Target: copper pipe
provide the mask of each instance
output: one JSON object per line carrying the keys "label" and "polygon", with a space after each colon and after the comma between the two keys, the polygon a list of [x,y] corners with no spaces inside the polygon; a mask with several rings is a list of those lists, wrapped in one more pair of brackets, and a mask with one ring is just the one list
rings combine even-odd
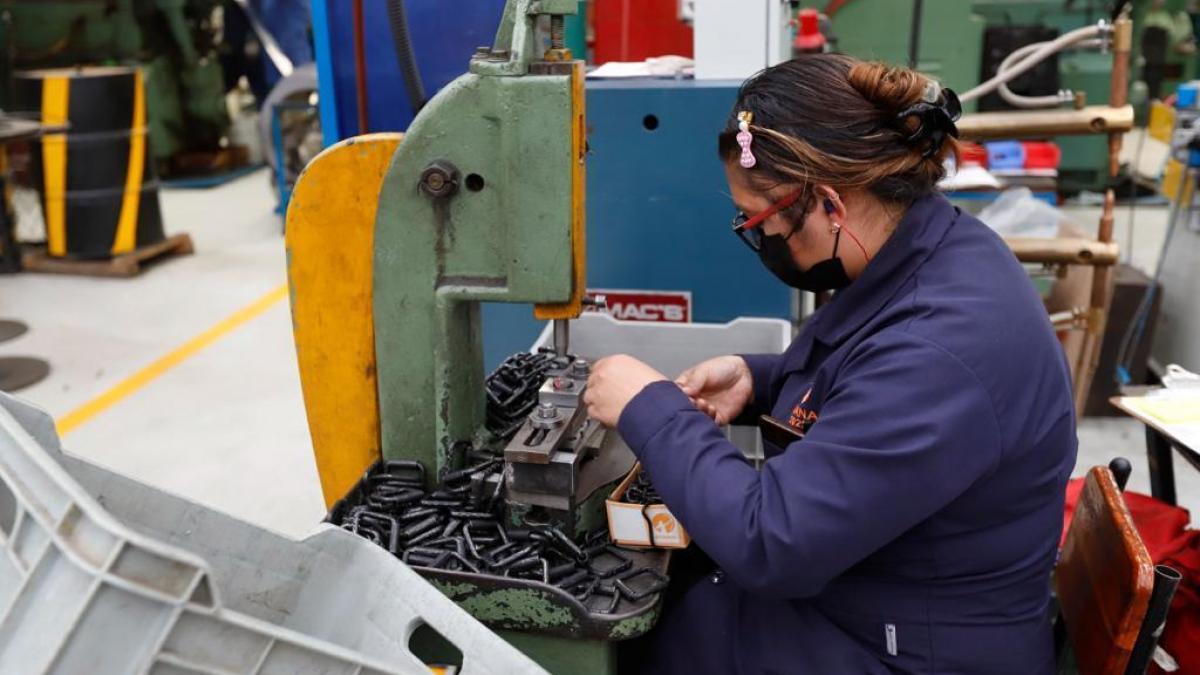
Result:
{"label": "copper pipe", "polygon": [[1005,242],[1021,263],[1059,265],[1083,265],[1102,266],[1113,265],[1117,263],[1119,252],[1117,244],[1110,242],[1100,242],[1092,239],[1074,238],[1042,238],[1005,237]]}
{"label": "copper pipe", "polygon": [[[1113,282],[1113,270],[1111,266],[1094,267],[1087,327],[1076,373],[1077,385],[1075,392],[1076,413],[1082,415],[1099,364],[1101,340],[1106,329]],[[1114,107],[1128,105],[1129,65],[1132,42],[1132,25],[1127,12],[1114,23],[1113,42],[1113,59],[1110,86],[1110,105]],[[1098,229],[1098,242],[1111,243],[1113,236],[1115,193],[1111,187],[1106,191],[1104,205]],[[1110,185],[1119,173],[1119,156],[1122,143],[1122,134],[1118,132],[1109,133],[1109,168]]]}
{"label": "copper pipe", "polygon": [[[1107,282],[1112,273],[1109,267],[1097,267],[1094,271],[1096,283],[1093,284],[1092,293],[1092,305],[1094,309],[1105,310],[1108,305],[1109,286]],[[1105,194],[1104,205],[1098,229],[1101,234],[1108,232],[1108,239],[1098,238],[1099,243],[1103,244],[1107,243],[1115,245],[1112,241],[1112,234],[1114,217],[1115,193],[1110,187]],[[1098,283],[1102,280],[1106,283]]]}
{"label": "copper pipe", "polygon": [[962,116],[957,125],[961,137],[968,140],[1036,138],[1065,135],[1088,135],[1100,133],[1111,133],[1117,136],[1131,130],[1134,124],[1134,112],[1131,105],[1116,106],[1091,106],[1079,109],[1030,110],[981,113]]}
{"label": "copper pipe", "polygon": [[[1129,73],[1132,42],[1132,23],[1127,16],[1123,16],[1114,23],[1113,42],[1113,63],[1111,77],[1109,104],[1113,107],[1122,107],[1128,104]],[[1122,143],[1121,135],[1114,133],[1109,136],[1109,176],[1115,178],[1119,172],[1119,156]]]}
{"label": "copper pipe", "polygon": [[[1110,87],[1110,106],[1115,107],[1128,106],[1129,68],[1132,43],[1132,23],[1127,14],[1122,16],[1114,23],[1113,40],[1113,60]],[[1111,282],[1111,270],[1096,269],[1091,303],[1095,310],[1106,311],[1108,306]],[[1097,238],[1101,242],[1107,243],[1113,241],[1115,194],[1110,187],[1106,192]],[[1114,181],[1119,172],[1119,156],[1122,144],[1123,133],[1109,133],[1109,178]]]}
{"label": "copper pipe", "polygon": [[352,5],[353,39],[353,45],[355,61],[355,71],[358,129],[358,135],[369,133],[368,95],[365,60],[365,31],[363,5],[363,0],[353,0]]}

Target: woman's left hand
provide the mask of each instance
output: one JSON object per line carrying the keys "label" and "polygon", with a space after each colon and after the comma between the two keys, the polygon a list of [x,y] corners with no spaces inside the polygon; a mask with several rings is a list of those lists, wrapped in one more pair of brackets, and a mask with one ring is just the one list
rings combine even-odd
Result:
{"label": "woman's left hand", "polygon": [[635,358],[627,355],[616,355],[599,360],[593,365],[584,399],[590,417],[611,428],[616,426],[621,414],[628,403],[648,384],[667,379],[663,374]]}

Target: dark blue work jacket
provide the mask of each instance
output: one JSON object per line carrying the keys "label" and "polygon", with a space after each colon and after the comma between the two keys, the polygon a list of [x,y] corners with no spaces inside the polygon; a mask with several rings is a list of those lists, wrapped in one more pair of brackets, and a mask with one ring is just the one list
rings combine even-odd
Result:
{"label": "dark blue work jacket", "polygon": [[634,398],[620,416],[619,432],[638,456],[665,502],[721,570],[692,587],[660,624],[648,671],[682,673],[951,673],[1025,675],[1052,672],[1052,638],[1047,617],[1051,575],[1062,523],[1065,485],[1074,464],[1077,443],[1069,373],[1064,354],[1029,278],[1001,239],[979,221],[935,195],[916,201],[863,274],[814,315],[784,354],[746,356],[755,383],[751,414],[768,413],[806,435],[784,448],[770,447],[759,471],[672,382],[652,383]]}

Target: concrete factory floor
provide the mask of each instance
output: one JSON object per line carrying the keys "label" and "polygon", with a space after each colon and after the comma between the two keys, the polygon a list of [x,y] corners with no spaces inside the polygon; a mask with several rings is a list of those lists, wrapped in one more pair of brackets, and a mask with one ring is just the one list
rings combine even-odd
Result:
{"label": "concrete factory floor", "polygon": [[[303,536],[325,514],[306,425],[291,334],[280,218],[273,213],[274,200],[266,172],[258,172],[214,190],[162,192],[162,206],[169,233],[188,232],[195,241],[197,254],[164,262],[134,280],[113,280],[33,274],[0,277],[0,318],[15,318],[30,324],[28,334],[0,345],[0,355],[33,355],[48,359],[54,368],[48,380],[17,394],[49,411],[57,419],[67,449],[125,474],[291,536]],[[1108,418],[1081,422],[1078,473],[1120,454],[1134,461],[1133,490],[1148,490],[1142,426],[1126,418]],[[1153,264],[1165,227],[1165,209],[1140,207],[1134,241],[1134,263],[1144,268]],[[1177,473],[1181,503],[1200,514],[1200,475],[1179,462]],[[1080,225],[1095,227],[1097,209],[1075,209]],[[1117,217],[1117,240],[1124,245],[1128,224],[1123,210]]]}

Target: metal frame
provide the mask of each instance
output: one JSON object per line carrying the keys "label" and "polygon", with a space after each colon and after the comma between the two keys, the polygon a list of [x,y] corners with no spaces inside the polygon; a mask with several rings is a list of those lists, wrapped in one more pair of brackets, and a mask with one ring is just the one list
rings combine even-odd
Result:
{"label": "metal frame", "polygon": [[337,98],[336,85],[333,68],[331,35],[328,17],[329,8],[327,0],[311,0],[311,9],[315,59],[318,65],[318,86],[319,108],[324,146],[329,147],[336,144],[342,138],[336,104]]}
{"label": "metal frame", "polygon": [[[958,126],[964,137],[972,139],[1017,138],[1041,136],[1047,133],[1084,135],[1102,133],[1109,136],[1109,178],[1115,179],[1119,171],[1119,156],[1123,134],[1133,127],[1133,112],[1128,103],[1129,70],[1133,26],[1126,14],[1115,22],[1113,34],[1113,57],[1110,98],[1107,106],[1095,106],[1074,111],[1020,111],[966,116]],[[1106,192],[1096,241],[1072,240],[1057,246],[1027,246],[1028,242],[1010,241],[1009,245],[1021,262],[1055,266],[1086,265],[1094,268],[1089,304],[1077,312],[1079,318],[1073,327],[1084,331],[1084,340],[1074,368],[1074,396],[1077,415],[1082,415],[1099,360],[1101,346],[1107,323],[1113,283],[1113,266],[1116,261],[1116,245],[1113,240],[1115,193],[1110,186]]]}

